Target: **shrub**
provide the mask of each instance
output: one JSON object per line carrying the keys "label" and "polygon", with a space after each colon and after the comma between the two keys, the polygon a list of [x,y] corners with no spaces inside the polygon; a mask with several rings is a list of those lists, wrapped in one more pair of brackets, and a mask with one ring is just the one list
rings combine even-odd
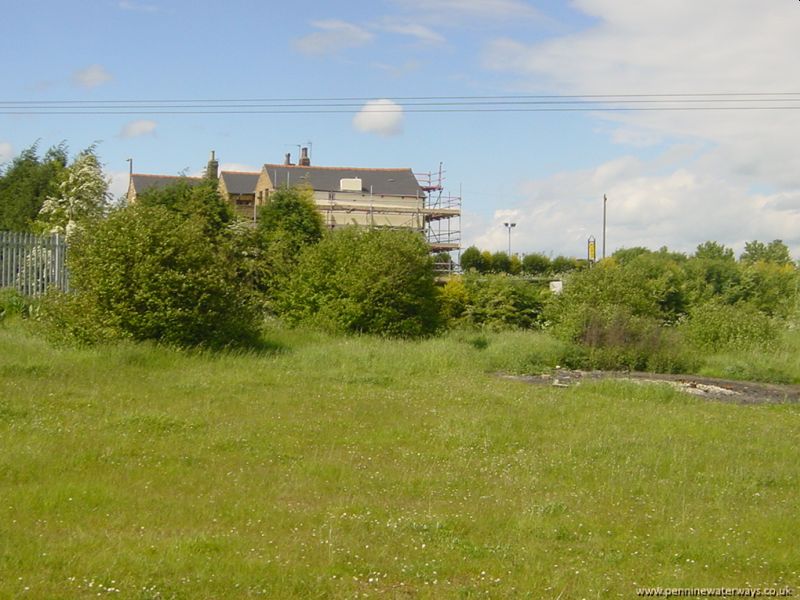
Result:
{"label": "shrub", "polygon": [[0,323],[6,318],[14,316],[22,316],[26,315],[29,309],[29,304],[26,298],[18,291],[12,288],[0,289]]}
{"label": "shrub", "polygon": [[45,320],[54,328],[62,328],[78,341],[93,342],[109,338],[146,339],[185,346],[198,345],[220,346],[248,341],[255,335],[254,315],[247,302],[248,297],[236,279],[236,265],[227,243],[221,238],[208,238],[208,220],[198,216],[185,216],[162,206],[137,205],[113,212],[109,217],[76,234],[68,258],[74,295],[50,297],[44,309]]}
{"label": "shrub", "polygon": [[543,289],[539,286],[521,278],[504,274],[492,274],[480,275],[472,273],[463,276],[463,283],[466,293],[465,303],[460,318],[461,323],[494,329],[513,328],[530,328],[539,324],[543,301]]}
{"label": "shrub", "polygon": [[701,350],[714,352],[726,350],[743,350],[761,347],[771,347],[777,343],[779,331],[774,321],[751,305],[742,303],[733,306],[715,300],[694,308],[686,322],[681,325],[681,329],[690,343]]}
{"label": "shrub", "polygon": [[454,324],[463,317],[469,301],[469,294],[462,277],[455,276],[449,278],[440,289],[439,296],[439,300],[441,308],[441,314],[444,324],[448,325]]}
{"label": "shrub", "polygon": [[424,239],[417,233],[405,230],[360,230],[353,227],[332,232],[316,245],[306,247],[301,254],[297,265],[277,291],[276,306],[278,314],[291,324],[305,323],[332,331],[383,334],[392,336],[413,337],[432,333],[438,328],[439,314],[432,259]]}
{"label": "shrub", "polygon": [[[584,350],[573,357],[571,367],[602,369],[644,370],[666,372],[683,372],[696,367],[698,358],[687,348],[680,333],[673,328],[664,326],[655,318],[633,314],[629,307],[611,304],[596,306],[585,305],[573,310],[571,330],[561,330],[563,340],[578,343]],[[573,335],[563,336],[567,331],[571,331]]]}

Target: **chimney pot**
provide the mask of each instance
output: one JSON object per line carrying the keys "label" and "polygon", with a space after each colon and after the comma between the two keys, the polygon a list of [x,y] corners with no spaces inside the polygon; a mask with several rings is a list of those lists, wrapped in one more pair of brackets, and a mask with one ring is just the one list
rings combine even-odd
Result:
{"label": "chimney pot", "polygon": [[212,149],[210,159],[207,165],[206,176],[212,179],[218,179],[219,175],[219,164],[215,157],[215,152]]}

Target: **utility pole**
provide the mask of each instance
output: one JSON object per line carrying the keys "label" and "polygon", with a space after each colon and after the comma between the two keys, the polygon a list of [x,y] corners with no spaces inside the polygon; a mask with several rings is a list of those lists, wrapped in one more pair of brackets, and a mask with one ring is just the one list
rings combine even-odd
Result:
{"label": "utility pole", "polygon": [[[132,182],[133,166],[133,158],[129,158],[125,161],[129,163],[129,181],[128,192],[130,191]],[[127,198],[127,194],[126,192],[126,196]]]}
{"label": "utility pole", "polygon": [[603,227],[602,250],[602,258],[605,259],[606,257],[606,209],[607,199],[606,194],[604,194],[603,203]]}
{"label": "utility pole", "polygon": [[504,225],[506,228],[508,232],[508,252],[509,260],[511,257],[511,234],[512,230],[516,225],[516,223],[510,222],[505,222]]}

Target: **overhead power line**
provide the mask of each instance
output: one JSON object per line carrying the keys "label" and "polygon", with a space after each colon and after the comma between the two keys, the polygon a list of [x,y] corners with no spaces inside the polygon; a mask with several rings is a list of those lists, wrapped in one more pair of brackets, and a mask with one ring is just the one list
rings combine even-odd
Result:
{"label": "overhead power line", "polygon": [[516,112],[607,112],[793,110],[800,108],[800,93],[786,92],[719,92],[713,93],[546,95],[444,96],[412,96],[391,98],[392,104],[368,104],[385,99],[373,97],[194,99],[64,100],[0,100],[0,115],[75,115],[242,114],[306,114],[355,113],[364,110],[374,113],[408,112],[413,113]]}

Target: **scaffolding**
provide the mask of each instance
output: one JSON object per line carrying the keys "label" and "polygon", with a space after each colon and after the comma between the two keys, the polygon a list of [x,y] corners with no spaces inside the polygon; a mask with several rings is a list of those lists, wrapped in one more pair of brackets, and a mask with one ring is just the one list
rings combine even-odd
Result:
{"label": "scaffolding", "polygon": [[422,205],[423,230],[432,253],[439,255],[446,253],[451,255],[449,260],[437,260],[437,271],[452,273],[460,261],[460,256],[454,261],[452,255],[453,251],[460,254],[461,232],[461,195],[455,196],[444,191],[445,172],[440,162],[438,172],[414,173],[425,195]]}

